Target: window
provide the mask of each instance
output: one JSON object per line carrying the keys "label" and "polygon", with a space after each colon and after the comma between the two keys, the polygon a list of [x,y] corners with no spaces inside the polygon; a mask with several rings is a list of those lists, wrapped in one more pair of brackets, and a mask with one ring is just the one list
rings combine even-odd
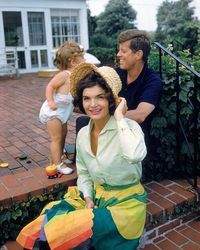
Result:
{"label": "window", "polygon": [[40,54],[41,66],[44,67],[46,66],[47,68],[48,64],[47,51],[48,50],[40,50]]}
{"label": "window", "polygon": [[3,19],[5,38],[5,42],[6,46],[23,46],[24,44],[23,37],[22,24],[21,17],[21,13],[19,12],[12,12],[8,11],[10,12],[3,12]]}
{"label": "window", "polygon": [[39,66],[38,59],[38,53],[37,55],[38,51],[36,50],[32,50],[31,52],[30,50],[31,56],[31,64],[32,68],[37,68]]}
{"label": "window", "polygon": [[51,11],[52,34],[53,36],[53,47],[55,48],[60,46],[65,41],[74,41],[78,43],[80,43],[80,27],[79,14],[78,10],[65,10],[57,9]]}
{"label": "window", "polygon": [[28,12],[28,17],[29,35],[30,45],[33,46],[42,45],[46,45],[46,37],[44,17],[44,13],[40,12]]}

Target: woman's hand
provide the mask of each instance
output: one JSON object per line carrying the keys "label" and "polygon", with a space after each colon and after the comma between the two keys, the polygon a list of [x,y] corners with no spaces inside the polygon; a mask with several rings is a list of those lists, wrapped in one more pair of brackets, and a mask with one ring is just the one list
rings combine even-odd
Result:
{"label": "woman's hand", "polygon": [[48,103],[49,107],[53,110],[56,110],[58,108],[57,104],[53,101],[48,101]]}
{"label": "woman's hand", "polygon": [[86,203],[86,208],[94,208],[95,207],[94,204],[93,200],[89,197],[86,197],[84,198]]}
{"label": "woman's hand", "polygon": [[124,118],[125,113],[126,113],[128,108],[127,107],[127,103],[125,99],[126,98],[120,97],[119,100],[120,98],[120,102],[115,111],[114,115],[115,119],[119,121],[120,120]]}

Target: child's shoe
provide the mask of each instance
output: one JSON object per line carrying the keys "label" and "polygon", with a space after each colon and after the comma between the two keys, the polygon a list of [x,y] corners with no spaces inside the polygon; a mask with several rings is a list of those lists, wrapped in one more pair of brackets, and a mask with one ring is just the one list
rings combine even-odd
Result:
{"label": "child's shoe", "polygon": [[57,167],[57,171],[62,174],[66,174],[67,175],[72,173],[73,171],[74,170],[66,166],[65,168],[62,168],[62,166],[64,163],[63,162],[59,164],[55,167]]}

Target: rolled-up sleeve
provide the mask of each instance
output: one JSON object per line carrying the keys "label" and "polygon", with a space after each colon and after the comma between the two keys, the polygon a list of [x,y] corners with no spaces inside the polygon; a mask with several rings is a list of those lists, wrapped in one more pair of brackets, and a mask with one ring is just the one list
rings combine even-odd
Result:
{"label": "rolled-up sleeve", "polygon": [[137,122],[125,118],[118,121],[117,122],[119,139],[120,141],[121,152],[124,158],[133,163],[139,162],[143,160],[145,158],[147,151],[144,139],[144,135],[141,128]]}

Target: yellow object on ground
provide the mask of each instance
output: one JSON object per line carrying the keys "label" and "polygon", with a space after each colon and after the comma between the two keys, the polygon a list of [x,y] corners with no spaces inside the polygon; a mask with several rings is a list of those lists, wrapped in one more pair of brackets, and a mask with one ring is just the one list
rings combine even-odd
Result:
{"label": "yellow object on ground", "polygon": [[9,164],[5,162],[3,163],[1,163],[0,166],[1,168],[5,168],[9,166]]}

